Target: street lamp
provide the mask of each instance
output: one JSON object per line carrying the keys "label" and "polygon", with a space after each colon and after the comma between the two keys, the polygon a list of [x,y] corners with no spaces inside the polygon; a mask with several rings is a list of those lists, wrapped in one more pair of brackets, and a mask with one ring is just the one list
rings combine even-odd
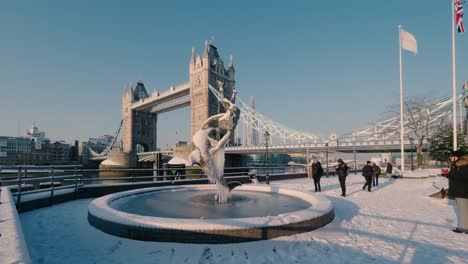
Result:
{"label": "street lamp", "polygon": [[410,143],[411,153],[411,171],[414,171],[413,156],[413,148],[414,140],[411,136],[409,139]]}
{"label": "street lamp", "polygon": [[353,147],[354,161],[354,173],[357,174],[357,170],[356,157],[356,147]]}
{"label": "street lamp", "polygon": [[265,142],[266,154],[266,174],[265,181],[266,179],[266,184],[269,184],[269,178],[268,161],[268,145],[270,138],[270,134],[267,130],[264,135]]}
{"label": "street lamp", "polygon": [[306,162],[307,160],[307,165],[308,165],[310,161],[309,160],[309,140],[307,140],[307,147],[306,145],[307,153],[307,157]]}
{"label": "street lamp", "polygon": [[[431,138],[429,137],[427,137],[425,138],[427,143],[426,146],[426,153],[430,153],[431,145]],[[425,164],[427,164],[427,159],[425,159]]]}
{"label": "street lamp", "polygon": [[326,166],[327,178],[329,175],[328,156],[328,143],[329,142],[325,143],[326,151]]}

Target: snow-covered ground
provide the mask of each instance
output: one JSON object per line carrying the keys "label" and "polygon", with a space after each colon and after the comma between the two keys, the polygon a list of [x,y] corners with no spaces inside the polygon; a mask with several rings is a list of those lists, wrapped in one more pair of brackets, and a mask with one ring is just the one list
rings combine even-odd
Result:
{"label": "snow-covered ground", "polygon": [[[441,168],[437,168],[433,169],[416,169],[413,171],[407,169],[403,174],[403,177],[406,178],[423,178],[427,177],[440,176],[441,174]],[[397,169],[395,169],[393,174],[400,175],[401,175],[401,171],[400,171]],[[450,168],[446,168],[444,169],[448,169]]]}
{"label": "snow-covered ground", "polygon": [[[341,191],[336,177],[322,178],[322,195],[328,197],[335,206],[335,219],[327,226],[311,232],[270,240],[236,244],[214,245],[200,245],[136,241],[108,235],[90,226],[87,221],[87,207],[92,199],[74,201],[21,214],[20,216],[25,236],[33,263],[224,263],[411,263],[468,263],[468,235],[455,233],[450,230],[457,224],[453,201],[443,200],[427,197],[437,191],[433,183],[444,184],[445,178],[409,179],[381,179],[379,187],[375,188],[370,193],[362,190],[363,176],[351,174],[347,182],[347,197],[340,197]],[[292,180],[272,182],[272,185],[312,192],[314,183],[309,179]]]}

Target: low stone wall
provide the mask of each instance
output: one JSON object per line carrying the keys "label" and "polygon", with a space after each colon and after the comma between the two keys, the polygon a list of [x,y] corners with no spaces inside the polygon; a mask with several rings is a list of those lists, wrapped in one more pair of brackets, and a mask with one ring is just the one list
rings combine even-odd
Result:
{"label": "low stone wall", "polygon": [[220,244],[249,242],[253,241],[271,239],[282,236],[288,236],[300,233],[308,232],[324,226],[331,222],[334,218],[334,210],[332,210],[319,217],[300,222],[271,227],[262,227],[246,229],[230,230],[205,230],[189,231],[179,230],[161,229],[142,227],[136,227],[130,228],[126,225],[98,218],[88,213],[88,220],[91,225],[110,234],[117,236],[146,241],[172,242],[183,243]]}
{"label": "low stone wall", "polygon": [[2,187],[0,194],[0,263],[31,263],[30,257],[24,237],[16,208],[10,192],[8,188]]}

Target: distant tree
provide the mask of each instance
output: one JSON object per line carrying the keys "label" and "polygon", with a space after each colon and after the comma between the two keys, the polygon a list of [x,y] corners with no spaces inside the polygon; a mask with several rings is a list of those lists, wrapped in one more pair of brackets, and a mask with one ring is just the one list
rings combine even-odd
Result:
{"label": "distant tree", "polygon": [[[423,160],[423,143],[425,138],[430,138],[432,130],[435,126],[430,122],[433,116],[430,110],[433,100],[433,98],[426,96],[424,97],[407,97],[404,99],[403,112],[404,110],[405,123],[404,127],[405,131],[405,139],[413,138],[416,150],[417,158],[417,164],[418,168],[422,168]],[[396,105],[389,106],[387,113],[389,116],[400,115],[400,104]],[[400,130],[399,127],[394,130]]]}
{"label": "distant tree", "polygon": [[[453,127],[451,122],[448,121],[444,122],[435,129],[430,142],[430,157],[435,160],[440,162],[444,162],[448,161],[448,154],[453,148]],[[463,150],[464,152],[468,152],[468,143],[464,135],[458,134],[457,140],[459,149]]]}
{"label": "distant tree", "polygon": [[410,136],[410,137],[414,138],[417,156],[417,165],[419,169],[422,168],[423,160],[423,143],[425,138],[430,136],[431,131],[435,126],[430,123],[432,116],[430,109],[431,104],[429,99],[425,97],[419,98],[412,97],[405,99],[404,109],[406,121],[405,124],[405,128]]}

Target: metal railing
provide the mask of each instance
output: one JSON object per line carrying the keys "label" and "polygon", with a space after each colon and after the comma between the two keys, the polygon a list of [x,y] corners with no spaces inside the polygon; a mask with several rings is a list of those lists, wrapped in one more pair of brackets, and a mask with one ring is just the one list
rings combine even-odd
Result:
{"label": "metal railing", "polygon": [[[100,184],[104,185],[110,182],[113,184],[123,184],[148,183],[158,181],[164,181],[173,182],[194,179],[207,179],[206,175],[201,169],[196,167],[176,168],[163,168],[159,169],[149,168],[125,169],[84,169],[80,166],[6,166],[0,168],[0,186],[10,186],[13,195],[16,199],[16,204],[18,211],[21,211],[22,196],[40,193],[51,193],[40,197],[49,197],[49,204],[54,205],[54,198],[60,190],[73,189],[74,200],[78,198],[78,189],[87,185],[94,184]],[[267,166],[247,166],[249,167],[233,167],[225,168],[224,177],[228,179],[242,177],[248,177],[253,174],[260,177],[265,175]],[[268,169],[272,178],[279,175],[305,173],[305,167],[296,165],[289,165],[285,166],[268,166]]]}

